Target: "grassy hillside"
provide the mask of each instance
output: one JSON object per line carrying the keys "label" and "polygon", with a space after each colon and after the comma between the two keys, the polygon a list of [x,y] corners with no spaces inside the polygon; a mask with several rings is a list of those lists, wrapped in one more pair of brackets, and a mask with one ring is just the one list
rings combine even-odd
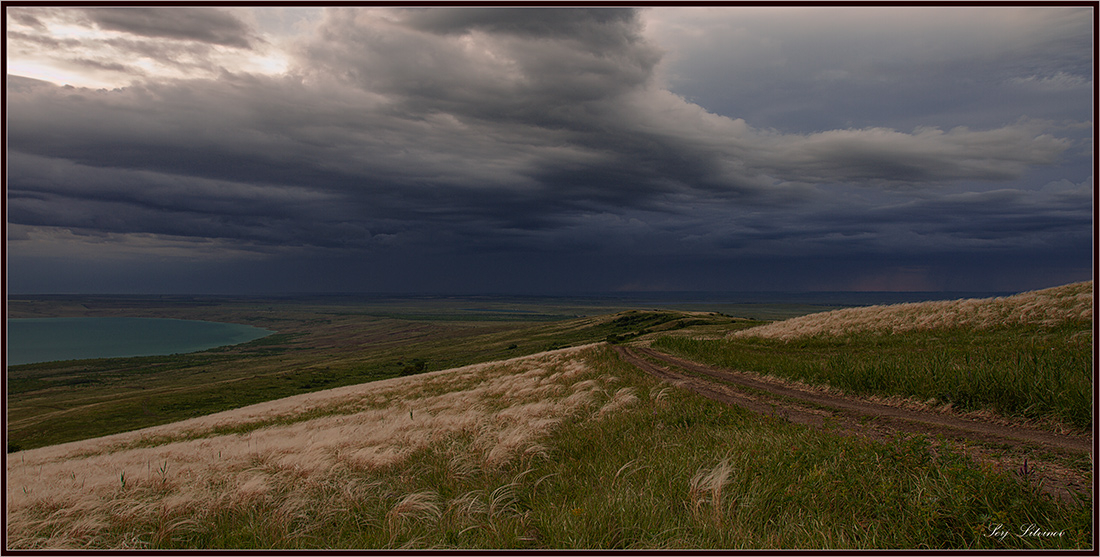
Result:
{"label": "grassy hillside", "polygon": [[806,316],[734,332],[722,339],[666,335],[655,340],[653,346],[694,360],[727,368],[773,375],[857,394],[906,397],[934,405],[949,405],[966,411],[992,411],[1006,417],[1036,421],[1052,427],[1092,428],[1093,351],[1092,346],[1092,282],[1087,282],[1004,298],[853,308]]}
{"label": "grassy hillside", "polygon": [[[554,321],[419,319],[406,308],[388,317],[322,308],[247,313],[282,335],[239,347],[189,355],[18,366],[9,376],[9,435],[28,444],[7,456],[7,549],[333,549],[386,548],[705,549],[1093,549],[1092,493],[1078,493],[1075,501],[1053,499],[1022,470],[970,460],[962,446],[914,435],[878,441],[796,424],[715,402],[655,379],[621,360],[607,343],[646,342],[697,361],[786,377],[852,392],[904,397],[1073,428],[1091,427],[1092,314],[1085,320],[1083,287],[1057,295],[1064,313],[978,326],[960,319],[905,332],[876,325],[855,331],[772,338],[736,334],[782,327],[706,313],[638,311]],[[1090,473],[1092,463],[1063,460],[1061,465]],[[1050,535],[1018,536],[1029,524]],[[195,310],[217,314],[225,308],[200,306]]]}
{"label": "grassy hillside", "polygon": [[742,338],[754,337],[787,340],[818,336],[841,336],[867,332],[882,333],[960,329],[979,330],[1018,326],[1053,328],[1069,324],[1090,325],[1093,317],[1093,282],[1088,281],[1000,298],[952,300],[850,308],[798,317],[747,330],[734,332],[732,336]]}
{"label": "grassy hillside", "polygon": [[[1058,503],[1006,471],[976,466],[949,446],[933,447],[920,438],[884,443],[834,435],[724,406],[661,383],[622,362],[607,346],[597,345],[301,395],[151,429],[8,454],[8,548],[560,548],[1087,548],[1091,542],[1090,499],[1076,504]],[[1048,537],[991,536],[998,524],[1017,532],[1020,525],[1033,524],[1062,535]]]}
{"label": "grassy hillside", "polygon": [[[495,314],[495,319],[468,320],[467,313],[455,308],[409,305],[361,306],[255,305],[241,308],[228,305],[140,309],[91,306],[98,310],[148,316],[176,316],[248,322],[279,333],[238,346],[180,355],[69,361],[12,366],[8,370],[8,452],[160,425],[303,393],[508,358],[597,341],[634,338],[645,332],[671,330],[708,323],[728,328],[733,319],[719,315],[663,311],[636,311],[552,321],[503,320],[508,313]],[[380,317],[379,312],[401,317]]]}

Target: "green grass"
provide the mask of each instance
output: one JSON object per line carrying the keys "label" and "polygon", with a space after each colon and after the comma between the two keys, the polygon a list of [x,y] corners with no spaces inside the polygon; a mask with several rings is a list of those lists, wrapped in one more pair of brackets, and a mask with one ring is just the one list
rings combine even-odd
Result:
{"label": "green grass", "polygon": [[1027,419],[1052,419],[1084,430],[1092,426],[1092,355],[1091,332],[1088,324],[1069,324],[1055,328],[1015,326],[981,330],[957,329],[891,334],[868,333],[834,337],[813,337],[785,342],[755,338],[695,339],[683,336],[663,336],[654,340],[653,347],[691,359],[731,369],[762,373],[817,384],[826,384],[854,394],[894,395],[951,404],[963,410],[990,409],[1005,416]]}
{"label": "green grass", "polygon": [[[390,378],[410,373],[435,371],[481,362],[506,359],[552,349],[601,341],[610,337],[627,339],[655,331],[672,331],[691,325],[723,326],[733,319],[716,314],[703,316],[669,311],[629,311],[611,316],[598,316],[549,322],[482,320],[469,321],[455,320],[471,312],[451,311],[451,321],[436,319],[429,307],[396,308],[432,319],[400,320],[361,314],[346,308],[300,308],[269,316],[265,307],[245,311],[229,307],[228,315],[280,332],[248,343],[190,354],[52,362],[14,366],[8,369],[9,449],[27,449],[159,425],[298,394]],[[213,312],[217,307],[201,306],[202,311]]]}
{"label": "green grass", "polygon": [[[935,448],[927,437],[901,438],[888,443],[843,437],[728,407],[661,383],[622,362],[605,347],[589,358],[591,378],[615,376],[607,389],[635,388],[639,401],[600,420],[577,415],[540,443],[544,448],[496,470],[470,465],[468,440],[454,436],[421,451],[402,464],[371,471],[340,469],[321,477],[298,477],[258,461],[255,466],[280,479],[264,497],[132,519],[122,513],[87,538],[97,546],[160,549],[360,549],[364,548],[507,549],[914,549],[1086,549],[1092,542],[1090,498],[1075,504],[1057,502],[1007,472],[975,465],[945,443]],[[1015,536],[1027,523],[1064,534],[1053,539]],[[132,488],[147,490],[150,505],[163,496],[153,484]],[[998,524],[1013,534],[1002,539],[990,536]],[[39,509],[44,517],[60,509]]]}
{"label": "green grass", "polygon": [[[1091,493],[1072,503],[1056,501],[1012,472],[974,463],[944,440],[902,436],[887,443],[841,436],[726,406],[661,383],[620,360],[607,346],[586,355],[591,371],[583,378],[600,380],[608,392],[633,388],[639,401],[598,420],[584,415],[571,416],[533,451],[498,468],[476,466],[478,449],[461,435],[442,439],[398,465],[375,469],[334,468],[319,476],[305,476],[258,459],[253,465],[274,483],[262,497],[159,506],[175,487],[156,483],[153,462],[148,479],[120,477],[118,489],[138,493],[144,508],[163,508],[160,514],[120,508],[105,522],[75,533],[76,543],[98,548],[189,549],[535,548],[548,549],[1092,549]],[[1004,327],[982,331],[952,330],[894,335],[868,334],[785,342],[756,339],[697,339],[752,325],[723,316],[651,311],[553,321],[442,320],[413,306],[390,308],[411,319],[390,319],[313,306],[285,310],[197,305],[194,316],[232,315],[280,333],[242,346],[187,355],[38,364],[9,369],[9,440],[24,449],[140,428],[299,393],[396,376],[420,360],[429,371],[535,353],[551,348],[605,340],[653,339],[654,347],[704,363],[835,386],[854,393],[909,396],[1026,418],[1059,420],[1083,428],[1091,427],[1092,339],[1087,323],[1056,328]],[[73,528],[63,520],[73,509],[44,507],[33,510],[45,528]],[[317,417],[314,412],[209,432],[236,433]],[[1063,535],[1052,537],[1017,536],[1031,524]],[[206,486],[212,493],[235,493],[239,486],[227,484]],[[143,439],[142,448],[179,439]]]}

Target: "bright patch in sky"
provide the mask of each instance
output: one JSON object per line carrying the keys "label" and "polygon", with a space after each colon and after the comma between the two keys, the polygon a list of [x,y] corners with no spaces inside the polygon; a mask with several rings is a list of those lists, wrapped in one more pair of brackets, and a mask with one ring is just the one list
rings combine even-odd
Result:
{"label": "bright patch in sky", "polygon": [[[137,34],[71,22],[43,22],[38,20],[36,25],[28,25],[9,17],[9,36],[20,38],[32,35],[40,38],[31,45],[19,42],[7,52],[9,73],[75,87],[102,88],[112,89],[129,86],[136,81],[153,81],[172,79],[216,78],[221,71],[242,72],[263,75],[279,75],[287,72],[291,61],[288,55],[278,49],[272,41],[260,40],[257,48],[242,48],[236,45],[200,45],[177,36],[145,37]],[[40,48],[51,42],[59,48]],[[171,10],[163,10],[170,18]],[[42,41],[42,37],[49,37],[49,42]]]}
{"label": "bright patch in sky", "polygon": [[59,85],[69,85],[92,88],[111,88],[123,85],[116,80],[100,80],[84,71],[76,70],[69,70],[54,66],[47,62],[39,62],[32,60],[9,60],[7,67],[10,74],[28,77],[50,82]]}

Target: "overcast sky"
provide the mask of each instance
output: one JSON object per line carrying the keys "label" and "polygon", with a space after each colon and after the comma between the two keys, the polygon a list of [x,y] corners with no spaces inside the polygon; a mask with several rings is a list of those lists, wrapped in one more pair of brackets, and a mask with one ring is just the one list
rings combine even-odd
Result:
{"label": "overcast sky", "polygon": [[222,293],[355,292],[549,293],[648,290],[1029,290],[1092,278],[1093,9],[1068,7],[528,8],[143,8],[8,7],[7,18],[7,282],[11,293]]}

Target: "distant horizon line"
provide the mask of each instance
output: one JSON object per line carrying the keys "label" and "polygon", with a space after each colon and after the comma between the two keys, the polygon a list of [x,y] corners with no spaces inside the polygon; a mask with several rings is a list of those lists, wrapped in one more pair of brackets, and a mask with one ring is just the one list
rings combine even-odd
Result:
{"label": "distant horizon line", "polygon": [[537,293],[480,292],[459,292],[437,291],[426,292],[374,291],[343,291],[339,292],[307,291],[259,293],[140,293],[96,292],[8,293],[7,298],[40,297],[74,297],[97,296],[122,297],[235,297],[248,298],[289,297],[390,296],[432,297],[444,296],[455,297],[499,296],[516,297],[595,297],[606,296],[623,297],[636,295],[671,294],[681,295],[782,294],[944,294],[952,293],[967,294],[1014,294],[1050,288],[1045,287],[1022,290],[620,290]]}

